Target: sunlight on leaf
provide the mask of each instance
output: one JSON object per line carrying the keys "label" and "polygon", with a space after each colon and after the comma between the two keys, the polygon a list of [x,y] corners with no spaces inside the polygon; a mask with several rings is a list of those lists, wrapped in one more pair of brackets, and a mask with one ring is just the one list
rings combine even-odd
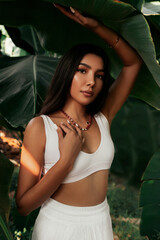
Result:
{"label": "sunlight on leaf", "polygon": [[159,1],[155,1],[155,2],[144,3],[143,7],[142,8],[142,12],[145,16],[156,15],[160,15],[160,3]]}

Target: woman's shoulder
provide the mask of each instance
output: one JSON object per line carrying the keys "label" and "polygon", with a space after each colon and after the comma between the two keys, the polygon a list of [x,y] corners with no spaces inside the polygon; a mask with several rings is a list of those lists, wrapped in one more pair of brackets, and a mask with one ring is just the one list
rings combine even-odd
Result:
{"label": "woman's shoulder", "polygon": [[43,120],[41,116],[37,116],[33,118],[28,122],[27,126],[26,124],[25,133],[23,134],[32,136],[34,135],[37,135],[38,137],[43,134],[44,130],[43,132],[44,128],[44,124]]}
{"label": "woman's shoulder", "polygon": [[38,127],[36,128],[41,127],[43,126],[43,120],[41,116],[37,116],[31,119],[30,120],[27,125],[26,128],[30,128],[35,127],[33,128]]}
{"label": "woman's shoulder", "polygon": [[98,113],[100,117],[104,119],[104,121],[105,121],[110,125],[111,125],[111,121],[112,122],[109,117],[108,113],[105,111],[102,110]]}
{"label": "woman's shoulder", "polygon": [[59,111],[55,112],[56,113],[45,115],[48,116],[56,125],[60,125],[61,122],[64,121],[62,122],[66,121],[66,117]]}
{"label": "woman's shoulder", "polygon": [[[25,129],[23,143],[23,145],[29,149],[30,147],[32,148],[33,148],[33,145],[36,150],[38,145],[40,150],[40,148],[44,149],[46,139],[45,134],[45,129],[44,125],[43,120],[40,116],[35,116],[37,117],[32,118],[28,123]],[[32,144],[32,147],[31,146]]]}
{"label": "woman's shoulder", "polygon": [[108,123],[106,124],[110,126],[110,121],[109,123],[108,115],[103,112],[104,111],[99,111],[99,112],[95,114],[95,117],[102,119],[103,122],[106,123]]}

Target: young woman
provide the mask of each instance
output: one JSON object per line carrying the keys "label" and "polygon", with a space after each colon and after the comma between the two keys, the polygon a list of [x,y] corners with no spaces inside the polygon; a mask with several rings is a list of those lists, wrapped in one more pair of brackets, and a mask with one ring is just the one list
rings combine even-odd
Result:
{"label": "young woman", "polygon": [[21,157],[21,163],[16,200],[19,211],[22,215],[26,215],[41,205],[40,211],[35,223],[32,236],[32,240],[100,240],[113,240],[113,234],[109,208],[106,195],[107,191],[109,169],[113,160],[114,152],[114,148],[110,133],[110,125],[112,120],[127,98],[133,86],[140,68],[142,61],[134,49],[133,49],[119,36],[115,32],[93,19],[83,16],[77,11],[71,8],[72,12],[66,11],[61,5],[55,5],[62,13],[98,34],[101,38],[115,50],[123,62],[124,66],[116,81],[109,88],[108,60],[103,50],[98,47],[87,44],[78,45],[74,47],[63,56],[58,66],[53,79],[46,99],[41,110],[40,115],[32,119],[28,124],[25,131]]}

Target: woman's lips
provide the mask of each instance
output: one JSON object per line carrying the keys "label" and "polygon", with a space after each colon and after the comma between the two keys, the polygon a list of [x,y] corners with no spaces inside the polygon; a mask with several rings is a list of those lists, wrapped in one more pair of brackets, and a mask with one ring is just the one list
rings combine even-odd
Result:
{"label": "woman's lips", "polygon": [[91,91],[80,91],[82,92],[84,96],[89,97],[93,96],[95,94]]}

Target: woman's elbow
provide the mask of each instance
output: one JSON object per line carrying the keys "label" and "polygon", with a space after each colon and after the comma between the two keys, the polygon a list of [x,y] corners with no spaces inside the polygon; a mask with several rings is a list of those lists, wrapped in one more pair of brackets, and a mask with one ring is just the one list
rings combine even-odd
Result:
{"label": "woman's elbow", "polygon": [[20,215],[25,216],[29,215],[31,211],[29,211],[26,205],[22,203],[22,200],[21,199],[17,199],[16,197],[16,201],[17,209]]}
{"label": "woman's elbow", "polygon": [[17,209],[20,215],[24,216],[28,216],[30,212],[26,211],[26,209],[17,207]]}
{"label": "woman's elbow", "polygon": [[141,57],[137,56],[137,59],[135,61],[132,65],[132,66],[134,70],[139,72],[139,70],[140,70],[143,63],[143,61]]}
{"label": "woman's elbow", "polygon": [[137,64],[140,68],[143,63],[143,60],[140,56],[140,55],[137,54],[136,57],[135,62],[136,66]]}

